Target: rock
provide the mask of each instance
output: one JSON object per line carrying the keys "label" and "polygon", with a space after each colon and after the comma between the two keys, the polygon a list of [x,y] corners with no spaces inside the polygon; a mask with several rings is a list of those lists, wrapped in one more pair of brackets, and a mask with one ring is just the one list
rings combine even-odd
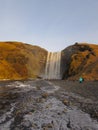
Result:
{"label": "rock", "polygon": [[36,123],[32,123],[32,127],[35,129],[37,129],[37,124]]}
{"label": "rock", "polygon": [[67,109],[65,107],[63,111],[65,114],[67,111]]}
{"label": "rock", "polygon": [[43,93],[42,96],[43,98],[47,98],[48,97],[48,93]]}
{"label": "rock", "polygon": [[53,128],[53,124],[49,123],[47,124],[43,124],[42,127],[44,130],[48,130],[49,128]]}
{"label": "rock", "polygon": [[42,102],[42,99],[41,98],[37,98],[36,101],[38,103]]}
{"label": "rock", "polygon": [[69,105],[69,101],[66,99],[64,99],[63,102],[64,105]]}
{"label": "rock", "polygon": [[30,127],[31,125],[30,121],[26,120],[28,121],[21,122],[23,123],[21,125],[26,127]]}
{"label": "rock", "polygon": [[41,90],[40,86],[36,86],[37,90]]}
{"label": "rock", "polygon": [[51,102],[50,104],[46,105],[46,108],[50,108],[52,106]]}

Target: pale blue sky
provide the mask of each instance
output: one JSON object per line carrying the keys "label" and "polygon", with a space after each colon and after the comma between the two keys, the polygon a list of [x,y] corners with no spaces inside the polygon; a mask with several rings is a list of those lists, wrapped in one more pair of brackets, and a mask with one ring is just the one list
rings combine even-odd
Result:
{"label": "pale blue sky", "polygon": [[31,44],[40,46],[50,51],[59,51],[70,45],[75,43],[76,42],[85,42],[98,44],[98,0],[0,0],[0,41],[19,41]]}

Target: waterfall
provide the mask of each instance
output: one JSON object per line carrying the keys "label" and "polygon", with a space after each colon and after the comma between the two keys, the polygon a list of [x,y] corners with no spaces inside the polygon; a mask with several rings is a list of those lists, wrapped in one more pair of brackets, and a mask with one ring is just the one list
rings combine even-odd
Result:
{"label": "waterfall", "polygon": [[60,69],[61,57],[61,52],[48,52],[46,65],[45,72],[45,79],[61,79],[60,73]]}

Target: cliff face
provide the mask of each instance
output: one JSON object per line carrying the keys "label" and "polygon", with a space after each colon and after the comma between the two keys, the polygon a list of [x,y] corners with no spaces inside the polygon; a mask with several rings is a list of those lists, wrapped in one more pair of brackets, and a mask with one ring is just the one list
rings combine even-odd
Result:
{"label": "cliff face", "polygon": [[[45,68],[47,55],[47,51],[44,49],[37,46],[33,46],[28,44],[26,44],[19,42],[0,42],[0,80],[5,79],[9,79],[13,80],[20,79],[25,79],[32,78],[43,77]],[[82,43],[82,44],[75,43],[77,44],[75,44],[64,49],[61,53],[61,71],[62,79],[77,80],[78,80],[81,75],[85,80],[98,80],[98,45]]]}
{"label": "cliff face", "polygon": [[62,51],[61,66],[61,71],[62,77],[63,79],[78,80],[78,79],[81,75],[85,80],[98,80],[98,45],[90,44],[83,43],[81,44],[76,43],[75,45],[71,46],[70,46]]}
{"label": "cliff face", "polygon": [[0,42],[0,77],[1,81],[3,79],[20,79],[35,78],[43,74],[44,72],[44,68],[45,68],[47,52],[46,50],[41,48],[37,46],[33,46],[28,44],[24,44],[20,42]]}

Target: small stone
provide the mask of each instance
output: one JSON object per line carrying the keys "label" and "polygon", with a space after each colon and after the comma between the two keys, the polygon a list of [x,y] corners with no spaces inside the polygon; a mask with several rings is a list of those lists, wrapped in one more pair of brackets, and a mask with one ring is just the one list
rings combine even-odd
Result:
{"label": "small stone", "polygon": [[67,111],[68,110],[64,108],[63,112],[66,113]]}
{"label": "small stone", "polygon": [[32,126],[35,130],[37,128],[37,124],[35,123],[33,123]]}
{"label": "small stone", "polygon": [[49,128],[53,128],[53,125],[50,123],[46,124],[43,124],[42,126],[43,130],[47,130]]}
{"label": "small stone", "polygon": [[32,112],[29,112],[28,115],[32,115]]}
{"label": "small stone", "polygon": [[43,99],[42,97],[41,102],[44,103],[45,101],[44,97]]}
{"label": "small stone", "polygon": [[56,114],[61,115],[61,113],[59,112]]}
{"label": "small stone", "polygon": [[29,120],[25,120],[27,121],[22,122],[22,126],[29,127],[31,126],[31,124]]}
{"label": "small stone", "polygon": [[41,98],[37,98],[36,100],[39,104],[41,102]]}
{"label": "small stone", "polygon": [[50,108],[52,106],[51,102],[50,104],[46,105],[46,108]]}
{"label": "small stone", "polygon": [[52,124],[50,123],[46,126],[49,128],[53,128]]}
{"label": "small stone", "polygon": [[48,97],[48,93],[43,93],[42,96],[43,98],[47,98]]}
{"label": "small stone", "polygon": [[69,103],[70,102],[66,99],[64,99],[63,102],[64,105],[68,105]]}
{"label": "small stone", "polygon": [[46,127],[44,127],[43,130],[48,130],[48,128]]}
{"label": "small stone", "polygon": [[41,90],[40,86],[36,86],[37,90]]}

